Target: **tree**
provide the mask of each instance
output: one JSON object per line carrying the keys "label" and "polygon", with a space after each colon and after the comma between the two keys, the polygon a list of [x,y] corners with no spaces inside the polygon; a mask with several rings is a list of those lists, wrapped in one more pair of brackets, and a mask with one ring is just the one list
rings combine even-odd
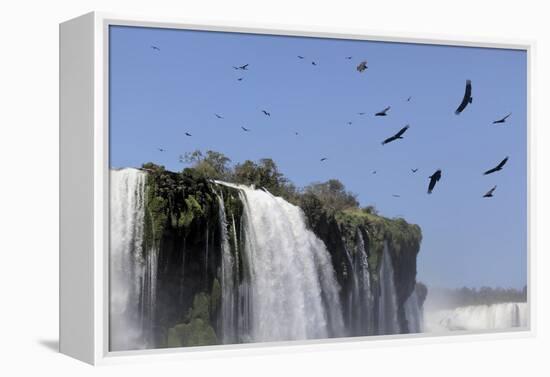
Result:
{"label": "tree", "polygon": [[315,195],[323,204],[327,208],[333,211],[336,211],[353,208],[357,208],[359,204],[356,198],[356,195],[346,190],[344,185],[338,179],[332,179],[322,183],[314,183],[305,187],[305,192]]}
{"label": "tree", "polygon": [[208,150],[205,156],[199,149],[184,155],[184,160],[205,177],[213,179],[227,179],[231,174],[231,169],[228,164],[232,161],[226,156],[219,152]]}

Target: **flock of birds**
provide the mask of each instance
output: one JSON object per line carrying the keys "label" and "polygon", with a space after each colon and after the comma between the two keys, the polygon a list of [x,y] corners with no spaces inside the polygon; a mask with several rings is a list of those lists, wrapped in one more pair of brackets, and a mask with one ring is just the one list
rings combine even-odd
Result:
{"label": "flock of birds", "polygon": [[[466,80],[466,85],[464,95],[459,105],[455,111],[455,115],[460,115],[473,100],[472,93],[472,84],[471,80]],[[411,126],[407,124],[396,133],[383,140],[381,144],[385,145],[404,138],[403,136]],[[438,169],[429,177],[429,181],[427,193],[431,194],[442,176],[442,170]],[[509,158],[506,157],[494,167],[485,171],[483,174],[488,175],[502,170]],[[365,59],[357,65],[356,69],[360,74],[368,69],[367,62]],[[375,113],[374,116],[379,117],[383,117],[388,116],[388,112],[391,110],[391,106],[388,106],[383,109]],[[492,124],[504,124],[512,114],[508,113],[507,115],[492,122]],[[249,63],[238,66],[231,66],[235,71],[248,71]],[[495,185],[482,196],[485,198],[492,198],[497,186]],[[267,117],[271,117],[271,113],[265,109],[260,111]],[[151,44],[151,49],[160,53],[160,47]],[[218,119],[225,119],[222,115],[214,112],[214,116]],[[251,132],[251,129],[241,126],[241,129],[245,132]],[[179,155],[179,163],[184,163],[184,156]],[[297,55],[297,59],[304,60],[305,56]],[[328,157],[323,157],[319,160],[322,162],[328,160]],[[414,168],[410,170],[414,174],[420,169]],[[317,66],[317,62],[312,60],[310,65]],[[194,136],[190,133],[185,131],[185,135],[189,137]],[[346,55],[345,59],[350,60],[354,57]],[[409,96],[405,101],[410,102],[413,96]],[[243,81],[244,76],[237,78],[237,81]],[[156,148],[161,152],[167,151],[162,148]],[[393,197],[399,198],[401,195],[392,194]],[[359,112],[358,115],[365,115],[365,112]],[[371,174],[377,174],[376,169]],[[346,124],[351,125],[351,120]],[[300,134],[295,131],[295,136]]]}

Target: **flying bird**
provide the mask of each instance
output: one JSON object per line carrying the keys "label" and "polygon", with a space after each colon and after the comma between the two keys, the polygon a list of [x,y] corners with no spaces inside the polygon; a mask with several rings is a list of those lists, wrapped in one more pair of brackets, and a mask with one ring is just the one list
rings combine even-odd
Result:
{"label": "flying bird", "polygon": [[215,117],[219,119],[224,119],[223,116],[220,115],[216,113],[213,115],[217,116]]}
{"label": "flying bird", "polygon": [[192,136],[193,135],[188,132],[185,132],[185,135],[189,137],[190,137]]}
{"label": "flying bird", "polygon": [[243,126],[241,126],[242,130],[246,132],[249,132],[251,130],[249,129],[248,129]]}
{"label": "flying bird", "polygon": [[347,56],[346,58],[347,60],[351,60],[352,58],[352,56]]}
{"label": "flying bird", "polygon": [[412,172],[415,173],[420,169],[417,168],[415,169],[411,169]]}
{"label": "flying bird", "polygon": [[392,194],[392,196],[396,198],[400,198],[400,195],[396,194]]}
{"label": "flying bird", "polygon": [[506,157],[495,167],[484,172],[483,174],[486,175],[502,170],[503,166],[507,163],[508,157]]}
{"label": "flying bird", "polygon": [[496,124],[505,123],[508,117],[511,116],[511,113],[508,114],[502,118],[498,120],[493,121],[492,124]]}
{"label": "flying bird", "polygon": [[315,66],[318,64],[314,61],[312,61],[311,64]]}
{"label": "flying bird", "polygon": [[394,135],[386,139],[382,142],[382,145],[392,142],[399,139],[403,139],[402,135],[405,133],[410,126],[408,125],[407,125],[401,129]]}
{"label": "flying bird", "polygon": [[271,114],[265,110],[262,110],[262,113],[267,116],[271,116]]}
{"label": "flying bird", "polygon": [[163,152],[167,151],[166,150],[162,148],[158,148],[157,147],[158,151]]}
{"label": "flying bird", "polygon": [[241,77],[236,80],[238,81],[242,81],[243,79],[243,77]]}
{"label": "flying bird", "polygon": [[319,160],[322,162],[328,159],[327,157],[324,157]]}
{"label": "flying bird", "polygon": [[248,64],[244,64],[246,65],[238,66],[234,66],[232,67],[236,70],[248,70],[248,68],[246,68],[250,65]]}
{"label": "flying bird", "polygon": [[442,173],[439,169],[435,172],[429,177],[430,181],[428,189],[428,194],[431,194],[436,184],[441,178]]}
{"label": "flying bird", "polygon": [[297,132],[295,132],[295,135],[298,136],[300,134]]}
{"label": "flying bird", "polygon": [[367,60],[363,61],[356,67],[357,71],[361,72],[365,71],[368,67],[367,66],[367,61],[365,61]]}
{"label": "flying bird", "polygon": [[407,103],[408,101],[409,103],[412,98],[412,96],[409,96],[407,99]]}
{"label": "flying bird", "polygon": [[493,197],[493,193],[496,189],[497,187],[495,184],[495,186],[488,191],[488,192],[483,195],[484,198],[489,198]]}
{"label": "flying bird", "polygon": [[391,109],[391,106],[386,107],[384,110],[383,110],[376,113],[375,116],[387,116],[387,112]]}
{"label": "flying bird", "polygon": [[353,122],[349,121],[347,123],[348,125],[352,125]]}
{"label": "flying bird", "polygon": [[464,96],[462,100],[462,101],[458,107],[455,112],[456,115],[458,115],[465,109],[468,104],[471,104],[473,99],[471,95],[472,95],[472,89],[471,80],[467,80],[466,82],[466,86]]}
{"label": "flying bird", "polygon": [[158,51],[160,51],[160,48],[154,45],[151,45],[151,49]]}
{"label": "flying bird", "polygon": [[300,59],[304,59],[304,56],[298,55],[297,57]]}
{"label": "flying bird", "polygon": [[358,115],[362,115],[361,116],[365,114],[365,112],[359,112]]}
{"label": "flying bird", "polygon": [[371,174],[377,174],[377,171],[375,170],[373,170]]}

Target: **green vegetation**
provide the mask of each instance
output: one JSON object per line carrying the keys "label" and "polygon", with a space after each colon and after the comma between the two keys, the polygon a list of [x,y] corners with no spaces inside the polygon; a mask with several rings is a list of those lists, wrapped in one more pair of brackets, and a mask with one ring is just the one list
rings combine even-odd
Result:
{"label": "green vegetation", "polygon": [[202,292],[195,295],[192,308],[188,312],[184,318],[184,322],[176,325],[168,330],[166,345],[168,347],[184,347],[210,345],[218,344],[218,340],[211,324],[211,297],[205,293]]}

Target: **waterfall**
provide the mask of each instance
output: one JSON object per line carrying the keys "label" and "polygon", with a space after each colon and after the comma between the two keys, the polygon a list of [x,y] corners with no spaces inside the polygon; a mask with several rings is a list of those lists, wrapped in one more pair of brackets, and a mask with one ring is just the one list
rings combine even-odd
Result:
{"label": "waterfall", "polygon": [[528,326],[527,303],[501,303],[490,305],[481,305],[462,307],[456,308],[452,310],[440,310],[426,313],[426,319],[425,326],[427,332],[442,332],[456,330],[468,330],[472,331],[505,329],[516,328],[524,328]]}
{"label": "waterfall", "polygon": [[406,317],[408,325],[408,333],[418,333],[423,331],[423,324],[424,320],[423,315],[423,311],[419,303],[418,296],[416,288],[410,295],[405,302],[404,307]]}
{"label": "waterfall", "polygon": [[144,227],[144,190],[146,178],[146,174],[136,169],[123,169],[110,172],[110,299],[110,347],[111,351],[143,348],[147,346],[144,341],[142,314],[144,310],[142,296],[143,288],[147,280],[156,281],[151,274],[146,274],[145,264],[150,266],[156,262],[149,257],[145,262],[142,248]]}
{"label": "waterfall", "polygon": [[384,247],[380,264],[379,280],[380,294],[378,304],[378,334],[396,334],[400,332],[397,316],[397,305],[396,292],[394,280],[394,274],[391,257],[387,243],[384,241]]}
{"label": "waterfall", "polygon": [[231,253],[227,230],[227,223],[224,205],[223,197],[218,194],[219,215],[221,239],[221,249],[222,253],[221,266],[221,277],[222,297],[221,308],[222,312],[221,319],[221,335],[223,343],[227,344],[235,342],[235,292],[234,288],[235,280],[234,274],[235,270],[235,266],[234,259]]}
{"label": "waterfall", "polygon": [[237,189],[244,206],[241,227],[243,242],[242,259],[248,270],[239,286],[239,294],[241,301],[239,308],[239,328],[247,333],[240,333],[241,341],[252,341],[256,342],[322,338],[345,335],[339,295],[340,288],[336,280],[330,256],[323,242],[316,237],[314,233],[307,228],[304,215],[300,208],[289,203],[262,190],[255,190],[249,187],[217,182]]}
{"label": "waterfall", "polygon": [[373,329],[372,318],[373,320],[372,307],[373,307],[371,290],[369,266],[365,243],[363,237],[361,230],[357,228],[356,233],[356,239],[355,252],[353,258],[353,290],[351,307],[353,315],[351,323],[351,335],[370,335]]}

